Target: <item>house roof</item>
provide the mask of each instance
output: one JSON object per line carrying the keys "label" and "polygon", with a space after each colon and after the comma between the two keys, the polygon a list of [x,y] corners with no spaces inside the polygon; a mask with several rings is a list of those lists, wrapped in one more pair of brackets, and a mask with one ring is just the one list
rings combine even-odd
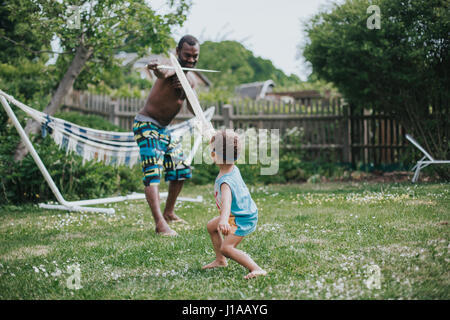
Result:
{"label": "house roof", "polygon": [[275,84],[272,80],[265,80],[267,81],[249,83],[243,84],[236,87],[235,90],[236,93],[243,97],[248,97],[254,99],[260,99],[265,97],[267,93],[271,91]]}
{"label": "house roof", "polygon": [[[314,99],[318,98],[329,97],[331,93],[331,91],[326,89],[324,93],[322,93],[317,90],[300,90],[298,91],[293,91],[275,92],[271,92],[266,95],[268,95],[272,97],[279,97],[286,96],[291,97],[296,100],[305,99]],[[337,94],[338,97],[341,94]]]}

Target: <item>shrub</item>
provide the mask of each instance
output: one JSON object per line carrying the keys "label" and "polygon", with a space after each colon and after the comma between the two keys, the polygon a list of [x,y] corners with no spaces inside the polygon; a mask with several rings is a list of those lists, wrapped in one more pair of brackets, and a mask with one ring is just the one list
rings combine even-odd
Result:
{"label": "shrub", "polygon": [[117,126],[106,120],[100,116],[96,115],[84,115],[77,112],[71,111],[66,111],[64,112],[59,112],[54,115],[54,117],[60,118],[78,125],[90,128],[94,128],[98,130],[115,131],[120,131],[124,132],[129,131],[121,128],[122,127]]}
{"label": "shrub", "polygon": [[[52,178],[66,200],[74,200],[105,197],[121,193],[126,193],[134,191],[142,191],[142,175],[139,164],[132,169],[122,166],[114,167],[91,161],[83,162],[81,157],[73,153],[67,154],[56,145],[50,137],[42,139],[33,135],[30,139]],[[49,187],[38,168],[30,153],[20,162],[14,161],[14,151],[20,140],[19,136],[14,126],[7,122],[8,118],[5,112],[1,111],[0,116],[0,204],[6,203],[15,204],[27,202],[41,202],[55,199]],[[103,119],[95,116],[84,116],[72,113],[61,114],[67,115],[66,120],[89,127],[106,130],[118,130],[115,126]],[[21,120],[22,127],[25,123],[22,115]]]}
{"label": "shrub", "polygon": [[[40,157],[61,193],[66,200],[76,200],[102,197],[142,190],[140,167],[136,166],[132,169],[122,166],[114,167],[91,161],[83,162],[81,157],[71,152],[67,154],[56,145],[51,138],[47,137],[38,144],[34,142],[34,146]],[[26,156],[22,162],[15,162],[10,148],[8,155],[7,144],[2,143],[1,154],[1,166],[0,170],[1,182],[0,203],[10,203],[39,202],[51,200],[55,200],[51,190],[30,154]],[[11,139],[8,145],[13,148],[16,146],[17,139]]]}
{"label": "shrub", "polygon": [[[280,144],[279,157],[279,171],[274,175],[261,175],[261,169],[268,166],[259,164],[238,164],[239,168],[244,179],[248,184],[261,183],[267,184],[272,183],[305,182],[312,176],[316,175],[320,177],[337,180],[343,179],[346,171],[350,169],[349,164],[331,163],[326,159],[319,161],[307,161],[307,151],[294,147],[301,144],[304,136],[302,130],[297,128],[291,128],[282,138],[283,144]],[[193,177],[191,182],[195,184],[203,184],[212,183],[215,179],[218,173],[218,166],[207,164],[194,164]],[[246,150],[241,152],[241,157],[249,154],[248,145],[246,143]],[[207,151],[207,145],[205,144],[202,149]]]}

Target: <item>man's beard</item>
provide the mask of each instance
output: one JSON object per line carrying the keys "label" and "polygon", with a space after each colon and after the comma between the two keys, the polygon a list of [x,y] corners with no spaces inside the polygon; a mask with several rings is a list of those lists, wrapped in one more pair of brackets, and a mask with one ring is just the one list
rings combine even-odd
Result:
{"label": "man's beard", "polygon": [[186,61],[185,60],[181,60],[179,57],[178,60],[179,62],[181,67],[184,67],[195,68],[197,62],[192,63],[192,65]]}

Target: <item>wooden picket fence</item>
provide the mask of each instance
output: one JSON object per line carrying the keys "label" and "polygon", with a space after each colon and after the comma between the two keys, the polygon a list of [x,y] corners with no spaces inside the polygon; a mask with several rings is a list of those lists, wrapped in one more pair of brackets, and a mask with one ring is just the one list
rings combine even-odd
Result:
{"label": "wooden picket fence", "polygon": [[[382,114],[366,110],[359,112],[354,108],[344,104],[340,98],[312,99],[302,103],[287,103],[262,100],[257,101],[247,100],[235,100],[231,104],[213,103],[200,103],[204,109],[212,105],[216,107],[212,122],[215,128],[223,128],[246,129],[250,128],[265,129],[278,129],[282,138],[281,144],[285,147],[304,151],[312,159],[320,158],[355,164],[362,163],[367,165],[394,164],[399,162],[402,150],[407,144],[404,137],[405,133],[401,125],[394,120]],[[128,98],[114,99],[107,96],[95,95],[83,92],[73,91],[64,100],[64,108],[90,114],[96,114],[125,129],[131,130],[134,117],[145,104],[145,100]],[[286,133],[294,128],[298,128],[302,134],[299,142],[292,143],[291,138]],[[174,120],[176,122],[191,118],[192,114],[184,106]]]}

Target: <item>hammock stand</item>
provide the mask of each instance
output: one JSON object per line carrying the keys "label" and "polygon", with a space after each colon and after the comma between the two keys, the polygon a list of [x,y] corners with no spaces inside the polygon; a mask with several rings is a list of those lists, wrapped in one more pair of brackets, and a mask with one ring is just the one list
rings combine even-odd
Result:
{"label": "hammock stand", "polygon": [[[94,212],[113,214],[115,213],[114,208],[109,208],[87,207],[85,206],[118,202],[129,200],[136,200],[145,199],[145,193],[133,193],[127,196],[123,196],[76,201],[66,201],[60,192],[42,161],[39,156],[21,125],[8,103],[8,100],[15,105],[31,116],[37,121],[42,123],[42,117],[36,116],[36,113],[39,113],[49,120],[50,117],[34,109],[29,107],[18,101],[13,97],[0,90],[0,101],[9,117],[10,118],[38,167],[60,205],[39,203],[39,207],[47,209],[51,209],[71,211]],[[202,140],[201,135],[196,134],[193,148],[184,163],[190,164]],[[110,134],[119,139],[128,133],[105,132],[80,127],[83,131],[90,130],[96,134]],[[197,196],[197,198],[178,197],[177,200],[183,201],[202,202],[203,200],[202,196]],[[198,126],[198,120],[194,118],[184,122],[185,123],[190,122],[190,129],[194,128]],[[215,107],[210,107],[205,113],[205,116],[211,120]],[[131,149],[138,150],[136,143],[132,144],[126,142],[122,144]],[[182,127],[184,123],[171,126],[172,131]],[[167,198],[168,192],[160,192],[160,198]],[[99,139],[95,142],[91,142],[92,145],[99,144]],[[68,124],[78,128],[78,126],[66,122],[63,124]],[[51,118],[54,119],[61,120],[56,118]]]}

